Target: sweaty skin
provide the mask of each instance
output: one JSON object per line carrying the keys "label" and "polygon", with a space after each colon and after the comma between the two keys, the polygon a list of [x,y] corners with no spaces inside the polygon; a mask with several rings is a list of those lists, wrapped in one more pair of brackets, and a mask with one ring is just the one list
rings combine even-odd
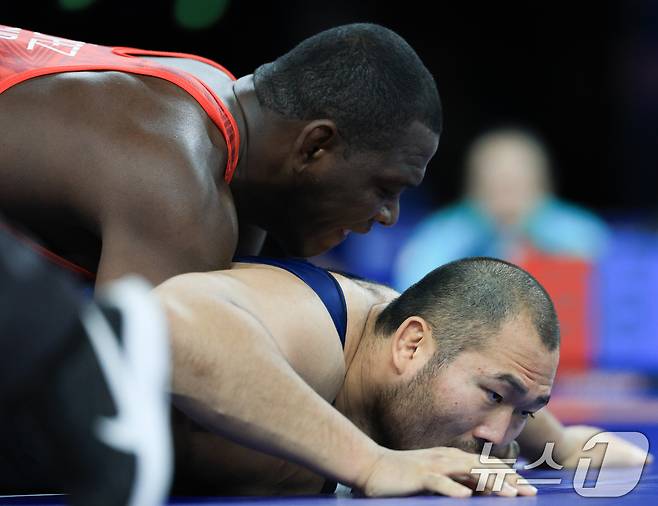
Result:
{"label": "sweaty skin", "polygon": [[[365,434],[357,419],[351,421],[339,411],[350,411],[348,399],[358,389],[360,369],[356,367],[349,382],[345,378],[363,342],[362,337],[373,310],[396,295],[391,289],[371,291],[342,276],[334,275],[344,290],[348,309],[348,325],[345,350],[341,346],[334,325],[322,303],[309,287],[288,272],[266,265],[236,263],[230,271],[178,276],[160,285],[155,291],[167,311],[170,323],[173,354],[173,396],[178,411],[173,419],[178,453],[177,474],[178,490],[228,494],[283,494],[320,492],[326,476],[360,489],[369,495],[401,495],[425,490],[453,495],[470,495],[470,489],[446,477],[452,473],[462,475],[478,464],[476,456],[454,448],[397,452],[383,448]],[[532,488],[520,486],[513,493],[531,494]],[[330,405],[337,397],[342,400],[334,408]],[[444,469],[442,465],[456,465],[458,469]],[[348,382],[351,393],[342,392]],[[504,489],[503,494],[512,494],[512,489]],[[401,472],[402,465],[410,475]]]}
{"label": "sweaty skin", "polygon": [[[301,280],[284,270],[267,265],[235,263],[232,270],[176,276],[154,290],[166,310],[170,324],[173,355],[174,430],[177,450],[177,492],[219,494],[287,494],[320,492],[326,476],[374,496],[434,492],[454,496],[469,496],[476,482],[470,470],[481,466],[476,454],[486,440],[494,443],[494,454],[502,458],[515,458],[519,440],[522,454],[533,461],[541,454],[546,442],[555,442],[555,460],[569,467],[577,463],[587,439],[602,429],[580,426],[563,427],[545,408],[557,362],[558,351],[545,351],[531,322],[521,313],[505,322],[480,350],[465,351],[438,371],[426,367],[438,346],[423,318],[408,317],[389,338],[372,333],[376,316],[397,293],[385,287],[363,284],[333,273],[345,295],[348,311],[347,341],[343,350],[333,323],[319,297]],[[645,457],[632,445],[617,438],[608,448],[618,465],[640,465]],[[533,495],[533,488],[516,484],[516,475],[511,475],[508,486],[499,495]],[[601,454],[592,458],[592,466],[601,466]]]}
{"label": "sweaty skin", "polygon": [[259,254],[267,230],[288,255],[303,257],[315,256],[339,244],[351,231],[366,233],[374,223],[390,226],[398,220],[400,192],[422,182],[427,164],[437,150],[439,135],[418,121],[413,121],[395,144],[381,151],[350,151],[333,120],[325,118],[306,120],[288,119],[260,105],[251,74],[232,81],[226,74],[208,64],[184,58],[148,57],[162,65],[175,67],[199,78],[219,96],[235,119],[241,137],[238,163],[230,187],[223,181],[228,151],[223,136],[197,102],[186,91],[162,79],[112,71],[63,73],[29,79],[0,94],[0,127],[3,132],[0,163],[0,210],[18,230],[33,236],[58,255],[96,274],[100,283],[131,273],[139,273],[155,284],[179,273],[227,269],[239,245],[239,254]]}
{"label": "sweaty skin", "polygon": [[[230,189],[223,179],[227,148],[221,134],[200,106],[185,91],[161,79],[118,72],[78,72],[51,75],[28,80],[0,94],[0,128],[3,132],[0,163],[0,199],[4,215],[57,253],[93,272],[98,269],[98,283],[136,271],[155,283],[182,272],[228,267],[237,243],[238,229],[236,213]],[[213,77],[207,76],[221,97],[232,94],[232,80],[214,68]],[[234,100],[227,105],[234,115],[242,121]]]}
{"label": "sweaty skin", "polygon": [[[369,309],[375,301],[375,295],[340,276],[336,276],[344,290],[349,310],[346,348],[344,353],[331,318],[322,304],[305,283],[283,270],[260,264],[235,264],[233,269],[216,273],[179,276],[160,285],[155,292],[164,304],[171,322],[174,358],[173,392],[177,406],[212,428],[212,415],[190,405],[213,397],[212,380],[197,383],[197,379],[220,372],[205,369],[204,358],[215,351],[219,354],[225,338],[195,335],[190,330],[199,323],[209,330],[218,320],[222,320],[222,335],[233,343],[244,342],[247,321],[267,329],[260,347],[271,347],[283,360],[281,366],[289,365],[294,376],[291,382],[310,386],[313,392],[326,402],[326,411],[336,411],[328,405],[336,398],[343,383],[346,370],[345,361],[354,354]],[[174,426],[177,454],[178,482],[191,489],[230,494],[316,493],[322,488],[324,478],[302,466],[246,447],[203,428],[179,411],[174,411]],[[250,375],[259,376],[260,372],[251,368],[250,360],[243,360],[241,378],[235,378],[236,398],[248,408],[253,385],[248,379]],[[279,396],[287,392],[264,392],[266,406],[275,407]],[[278,297],[273,297],[285,283],[285,299],[295,301],[294,305],[283,305]],[[190,290],[216,294],[218,298],[190,297]],[[266,441],[256,443],[265,451],[270,450]],[[358,440],[360,435],[354,426],[352,437]],[[245,358],[251,352],[242,348]],[[255,282],[259,289],[251,289]]]}

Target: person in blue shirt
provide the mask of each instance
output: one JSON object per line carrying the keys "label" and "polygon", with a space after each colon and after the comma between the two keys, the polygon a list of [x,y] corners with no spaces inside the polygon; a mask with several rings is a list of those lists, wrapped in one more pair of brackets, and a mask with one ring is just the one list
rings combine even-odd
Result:
{"label": "person in blue shirt", "polygon": [[475,139],[469,148],[466,158],[466,189],[463,198],[455,204],[437,210],[421,221],[412,231],[395,262],[393,280],[396,289],[403,290],[438,266],[462,257],[475,256],[489,256],[522,263],[525,254],[531,249],[546,253],[592,260],[602,253],[607,242],[608,230],[605,221],[586,209],[557,197],[553,192],[550,160],[547,148],[537,135],[522,127],[501,127],[487,131]]}

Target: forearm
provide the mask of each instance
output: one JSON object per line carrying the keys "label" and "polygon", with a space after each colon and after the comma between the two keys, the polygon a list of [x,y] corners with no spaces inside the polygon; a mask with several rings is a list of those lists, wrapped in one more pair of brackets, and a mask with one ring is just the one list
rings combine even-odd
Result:
{"label": "forearm", "polygon": [[[230,311],[233,324],[227,335],[220,336],[217,331],[225,326],[204,329],[198,327],[201,317],[183,327],[179,319],[175,332],[180,336],[174,339],[174,374],[173,389],[178,406],[209,429],[240,444],[296,462],[340,482],[357,486],[365,480],[368,471],[379,455],[379,447],[305,383],[290,366],[264,328],[253,316],[234,306]],[[218,308],[214,307],[213,313],[220,319]]]}
{"label": "forearm", "polygon": [[543,409],[535,414],[535,419],[531,418],[517,440],[520,446],[521,455],[531,460],[535,460],[541,457],[547,442],[553,442],[558,445],[563,435],[564,427],[559,420],[546,409]]}

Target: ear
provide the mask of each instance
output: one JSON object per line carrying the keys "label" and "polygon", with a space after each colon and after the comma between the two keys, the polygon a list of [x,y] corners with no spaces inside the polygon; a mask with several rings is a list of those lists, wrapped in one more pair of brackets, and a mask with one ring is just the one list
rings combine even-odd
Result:
{"label": "ear", "polygon": [[417,316],[413,316],[406,319],[398,328],[392,338],[391,348],[393,365],[397,374],[413,376],[424,366],[429,358],[433,356],[436,347],[429,324],[422,318]]}
{"label": "ear", "polygon": [[308,168],[309,165],[327,155],[327,153],[337,145],[338,137],[336,125],[333,121],[326,119],[314,120],[306,124],[295,140],[293,147],[293,157],[292,164],[295,172],[301,172]]}

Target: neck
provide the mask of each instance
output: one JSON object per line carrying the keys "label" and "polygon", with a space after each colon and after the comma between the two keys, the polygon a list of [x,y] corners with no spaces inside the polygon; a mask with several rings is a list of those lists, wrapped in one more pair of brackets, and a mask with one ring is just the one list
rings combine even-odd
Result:
{"label": "neck", "polygon": [[253,74],[238,79],[233,86],[237,113],[236,118],[240,134],[240,147],[239,160],[231,185],[231,189],[240,221],[261,226],[258,219],[269,214],[267,210],[278,203],[274,198],[280,191],[280,167],[285,166],[285,139],[281,138],[280,132],[282,129],[276,114],[262,107],[256,95]]}
{"label": "neck", "polygon": [[231,186],[238,186],[249,179],[249,149],[253,124],[258,120],[257,113],[258,110],[254,107],[254,100],[257,101],[253,84],[253,76],[249,75],[241,78],[234,82],[232,88],[234,98],[236,106],[233,114],[237,124],[240,136],[240,144],[238,165],[237,165]]}
{"label": "neck", "polygon": [[379,373],[384,356],[384,348],[373,333],[376,319],[386,305],[384,303],[371,307],[360,335],[348,337],[345,350],[346,362],[346,376],[342,387],[337,396],[335,404],[336,408],[356,425],[359,429],[372,438],[376,430],[372,422],[374,410],[380,383]]}

